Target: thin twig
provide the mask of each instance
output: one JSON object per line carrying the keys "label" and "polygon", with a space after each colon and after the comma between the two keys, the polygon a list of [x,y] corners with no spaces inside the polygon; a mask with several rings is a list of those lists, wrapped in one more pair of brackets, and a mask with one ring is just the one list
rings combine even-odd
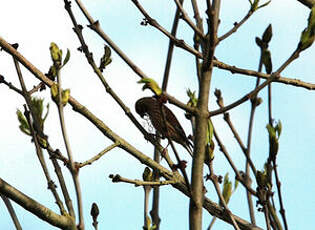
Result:
{"label": "thin twig", "polygon": [[280,213],[282,217],[285,229],[286,230],[288,230],[288,226],[286,218],[285,211],[283,203],[282,195],[281,190],[281,184],[278,174],[277,166],[276,162],[276,158],[275,160],[274,158],[273,165],[275,176],[277,188],[279,198],[280,208]]}
{"label": "thin twig", "polygon": [[58,95],[59,100],[57,104],[60,123],[61,128],[64,142],[66,149],[70,165],[71,173],[76,193],[77,202],[79,219],[78,230],[84,230],[84,225],[83,208],[83,204],[81,188],[78,175],[79,172],[74,163],[72,150],[70,146],[69,140],[65,124],[64,115],[64,109],[63,111],[64,106],[62,103],[62,85],[60,73],[60,70],[57,70]]}
{"label": "thin twig", "polygon": [[173,184],[178,183],[178,182],[174,180],[156,181],[142,181],[137,179],[133,180],[131,179],[125,178],[117,174],[116,175],[112,175],[108,176],[113,180],[111,181],[115,183],[122,182],[123,182],[135,185],[135,187],[142,186],[160,186],[169,185]]}
{"label": "thin twig", "polygon": [[91,164],[99,159],[105,154],[114,148],[118,146],[119,146],[119,142],[117,142],[113,144],[103,150],[95,156],[88,160],[82,163],[80,163],[79,162],[78,167],[81,168],[87,165],[91,165]]}
{"label": "thin twig", "polygon": [[234,27],[223,35],[218,38],[218,42],[220,42],[228,37],[237,31],[249,18],[253,13],[255,11],[249,10],[247,14],[245,16],[239,23],[235,22],[234,25]]}
{"label": "thin twig", "polygon": [[216,140],[220,148],[220,150],[224,155],[228,161],[234,172],[236,176],[236,179],[241,182],[244,187],[252,194],[256,196],[258,196],[257,195],[256,191],[251,188],[246,182],[244,178],[237,169],[234,163],[231,158],[222,142],[219,137],[216,131],[215,127],[213,127],[213,133]]}
{"label": "thin twig", "polygon": [[[57,157],[61,158],[65,165],[69,166],[69,161],[65,157],[64,158],[60,152],[52,149],[48,141],[47,145],[48,143],[47,149],[46,149],[51,159],[61,188],[61,190],[63,194],[67,208],[69,212],[70,216],[75,217],[75,214],[72,201],[69,194],[65,181],[63,176],[62,171],[57,160]],[[58,153],[58,154],[56,153],[57,151]]]}
{"label": "thin twig", "polygon": [[35,86],[30,90],[28,92],[30,95],[36,92],[40,89],[41,89],[44,84],[41,82],[36,86]]}
{"label": "thin twig", "polygon": [[[232,122],[230,118],[230,114],[228,113],[224,113],[223,119],[227,122],[233,134],[240,146],[240,147],[242,150],[246,159],[246,161],[248,161],[251,167],[254,174],[255,176],[256,174],[256,170],[255,166],[250,158],[247,153],[247,150],[241,139]],[[217,96],[217,101],[216,101],[220,108],[224,108],[224,104],[222,94],[220,90],[218,90],[218,93],[215,93],[216,98]]]}
{"label": "thin twig", "polygon": [[232,214],[228,207],[222,194],[220,190],[220,187],[218,182],[218,178],[214,173],[213,166],[213,162],[214,161],[210,160],[209,165],[210,175],[210,179],[212,182],[215,188],[216,192],[223,207],[225,212],[227,212],[231,219],[232,224],[235,230],[240,230],[239,226],[238,225],[235,220],[231,214]]}
{"label": "thin twig", "polygon": [[[247,76],[258,77],[266,80],[270,78],[272,74],[267,74],[260,72],[239,68],[235,66],[232,66],[214,59],[214,66],[223,69],[230,71],[233,74],[237,73],[243,75]],[[315,84],[302,81],[298,79],[294,79],[285,77],[283,77],[279,75],[278,78],[274,79],[274,82],[290,85],[297,87],[301,87],[306,89],[313,90],[315,89]]]}
{"label": "thin twig", "polygon": [[16,230],[22,230],[22,228],[16,214],[12,205],[9,199],[4,195],[0,193],[0,197],[1,197],[3,201],[6,206],[12,220],[15,226]]}
{"label": "thin twig", "polygon": [[[147,23],[156,28],[173,41],[176,46],[180,47],[194,55],[200,58],[202,58],[202,54],[193,48],[188,45],[184,40],[180,39],[178,39],[175,37],[159,24],[156,20],[149,16],[149,15],[145,10],[140,4],[137,0],[131,0],[143,15],[145,18]],[[91,27],[93,27],[93,23],[91,23]],[[75,0],[78,2],[79,2],[79,0]],[[97,24],[98,28],[99,23],[97,23],[98,25]],[[100,32],[99,30],[98,34]]]}
{"label": "thin twig", "polygon": [[[249,124],[247,142],[246,155],[250,158],[251,151],[252,135],[253,131],[254,117],[256,109],[258,105],[258,100],[257,102],[258,97],[258,93],[252,98],[251,103],[251,109],[250,113]],[[255,211],[253,205],[252,196],[247,190],[246,193],[249,208],[249,212],[252,224],[256,224],[255,215]],[[245,170],[246,178],[250,178],[250,165],[249,161],[246,161],[245,166]],[[258,72],[261,72],[263,63],[262,62],[262,56],[261,56],[259,61],[258,68]],[[259,85],[260,81],[260,78],[257,78],[255,88]],[[256,171],[252,171],[254,172],[255,179],[256,177]],[[269,216],[265,216],[266,219]]]}
{"label": "thin twig", "polygon": [[[162,86],[162,91],[166,91],[169,77],[170,70],[172,58],[173,56],[174,44],[173,40],[169,39],[169,44],[167,56],[166,63],[164,71],[163,81]],[[180,15],[180,11],[177,7],[173,22],[171,33],[174,36],[176,36]],[[182,4],[184,1],[185,0],[180,0],[180,4]]]}
{"label": "thin twig", "polygon": [[181,2],[178,0],[174,0],[177,6],[177,7],[180,11],[182,15],[182,17],[187,23],[194,31],[200,38],[201,39],[203,40],[205,36],[203,32],[195,25],[189,17],[187,13],[184,9]]}
{"label": "thin twig", "polygon": [[[202,20],[199,13],[199,8],[196,0],[191,0],[192,6],[194,13],[194,17],[198,28],[204,35],[204,32]],[[201,47],[201,49],[204,53],[205,46],[205,40],[207,39],[203,39],[204,41],[201,41],[201,40],[195,32],[194,37],[194,46],[195,50],[199,50],[200,45]],[[201,79],[201,75],[200,60],[198,57],[195,57],[195,65],[197,76],[198,81],[200,84]]]}
{"label": "thin twig", "polygon": [[11,82],[7,82],[4,78],[1,83],[5,83],[4,84],[9,87],[9,89],[13,90],[14,91],[23,96],[23,92],[12,84]]}

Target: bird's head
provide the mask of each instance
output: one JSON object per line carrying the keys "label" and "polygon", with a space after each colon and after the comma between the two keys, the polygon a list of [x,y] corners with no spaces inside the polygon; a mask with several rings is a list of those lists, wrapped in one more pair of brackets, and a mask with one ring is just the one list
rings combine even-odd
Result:
{"label": "bird's head", "polygon": [[150,103],[149,98],[142,98],[138,100],[135,105],[135,109],[138,114],[143,118],[147,113],[148,109],[148,103]]}

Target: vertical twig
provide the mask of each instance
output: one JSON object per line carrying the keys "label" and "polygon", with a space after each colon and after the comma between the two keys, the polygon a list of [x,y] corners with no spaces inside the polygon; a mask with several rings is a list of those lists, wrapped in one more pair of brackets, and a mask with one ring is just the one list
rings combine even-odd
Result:
{"label": "vertical twig", "polygon": [[4,195],[0,193],[0,196],[2,199],[7,208],[8,211],[15,226],[16,230],[22,230],[22,228],[18,219],[15,212],[13,207],[9,199]]}
{"label": "vertical twig", "polygon": [[[251,142],[253,129],[254,117],[257,106],[257,94],[252,98],[251,103],[251,108],[249,122],[248,134],[247,143],[246,154],[248,158],[250,158],[251,150]],[[253,203],[251,194],[247,191],[246,190],[246,195],[248,203],[250,218],[252,223],[256,225],[254,206],[253,208]],[[246,178],[248,178],[247,180],[248,184],[250,180],[248,180],[250,177],[250,165],[248,160],[246,160],[245,169]],[[262,61],[261,57],[260,57],[258,69],[258,72],[261,72],[262,68]],[[259,85],[260,79],[261,78],[257,78],[255,88]],[[256,172],[254,172],[254,176],[256,177]]]}
{"label": "vertical twig", "polygon": [[75,188],[77,201],[79,218],[78,230],[84,230],[84,224],[83,209],[82,196],[80,184],[78,174],[78,169],[77,169],[73,160],[73,156],[72,151],[70,147],[69,141],[65,124],[63,108],[62,99],[62,90],[61,83],[60,70],[57,70],[58,95],[59,100],[57,105],[61,128],[64,141],[70,165],[70,169]]}

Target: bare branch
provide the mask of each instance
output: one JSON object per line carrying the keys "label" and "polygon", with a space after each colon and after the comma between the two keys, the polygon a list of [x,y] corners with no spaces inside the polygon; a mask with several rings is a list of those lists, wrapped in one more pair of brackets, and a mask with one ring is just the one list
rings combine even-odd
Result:
{"label": "bare branch", "polygon": [[91,164],[99,159],[108,152],[118,146],[119,146],[119,142],[117,142],[113,144],[103,150],[95,156],[92,158],[82,163],[79,163],[78,166],[79,167],[81,168],[87,165],[91,165]]}
{"label": "bare branch", "polygon": [[204,35],[205,36],[203,32],[201,31],[200,30],[192,21],[189,17],[187,13],[184,9],[182,5],[179,0],[174,0],[179,10],[181,11],[183,19],[187,22],[187,23],[194,31],[200,38],[200,39],[204,39]]}
{"label": "bare branch", "polygon": [[[217,68],[228,70],[233,74],[237,73],[250,76],[257,77],[264,79],[269,79],[271,76],[271,74],[267,74],[260,72],[239,68],[238,67],[229,65],[225,63],[221,62],[217,60],[214,60],[214,66],[219,67]],[[280,74],[279,77],[274,80],[274,82],[276,82],[294,86],[299,87],[306,88],[304,89],[314,90],[315,88],[315,84],[311,83],[304,82],[300,80],[296,79],[286,78],[288,77],[282,77]]]}
{"label": "bare branch", "polygon": [[315,4],[315,0],[296,0],[298,1],[304,5],[311,9]]}
{"label": "bare branch", "polygon": [[0,178],[0,193],[4,195],[10,199],[14,201],[22,207],[27,210],[34,214],[41,219],[56,227],[63,229],[76,230],[76,228],[75,223],[73,218],[69,216],[59,215],[54,212],[21,192]]}
{"label": "bare branch", "polygon": [[115,183],[119,182],[123,182],[133,184],[137,187],[140,186],[158,186],[169,185],[177,183],[177,181],[168,180],[162,181],[142,181],[137,179],[133,180],[131,179],[125,178],[117,174],[118,175],[112,175],[108,176],[113,180],[111,181]]}

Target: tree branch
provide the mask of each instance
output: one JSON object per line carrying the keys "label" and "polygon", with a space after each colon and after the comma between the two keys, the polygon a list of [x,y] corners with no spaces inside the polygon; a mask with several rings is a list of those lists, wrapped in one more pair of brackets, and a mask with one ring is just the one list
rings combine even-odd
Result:
{"label": "tree branch", "polygon": [[311,9],[315,4],[315,0],[296,0],[298,1],[304,5]]}
{"label": "tree branch", "polygon": [[25,209],[29,211],[41,219],[56,227],[67,230],[76,230],[76,228],[74,220],[72,217],[68,216],[59,215],[54,212],[26,195],[15,188],[0,178],[0,193],[4,195],[10,199],[14,201]]}

